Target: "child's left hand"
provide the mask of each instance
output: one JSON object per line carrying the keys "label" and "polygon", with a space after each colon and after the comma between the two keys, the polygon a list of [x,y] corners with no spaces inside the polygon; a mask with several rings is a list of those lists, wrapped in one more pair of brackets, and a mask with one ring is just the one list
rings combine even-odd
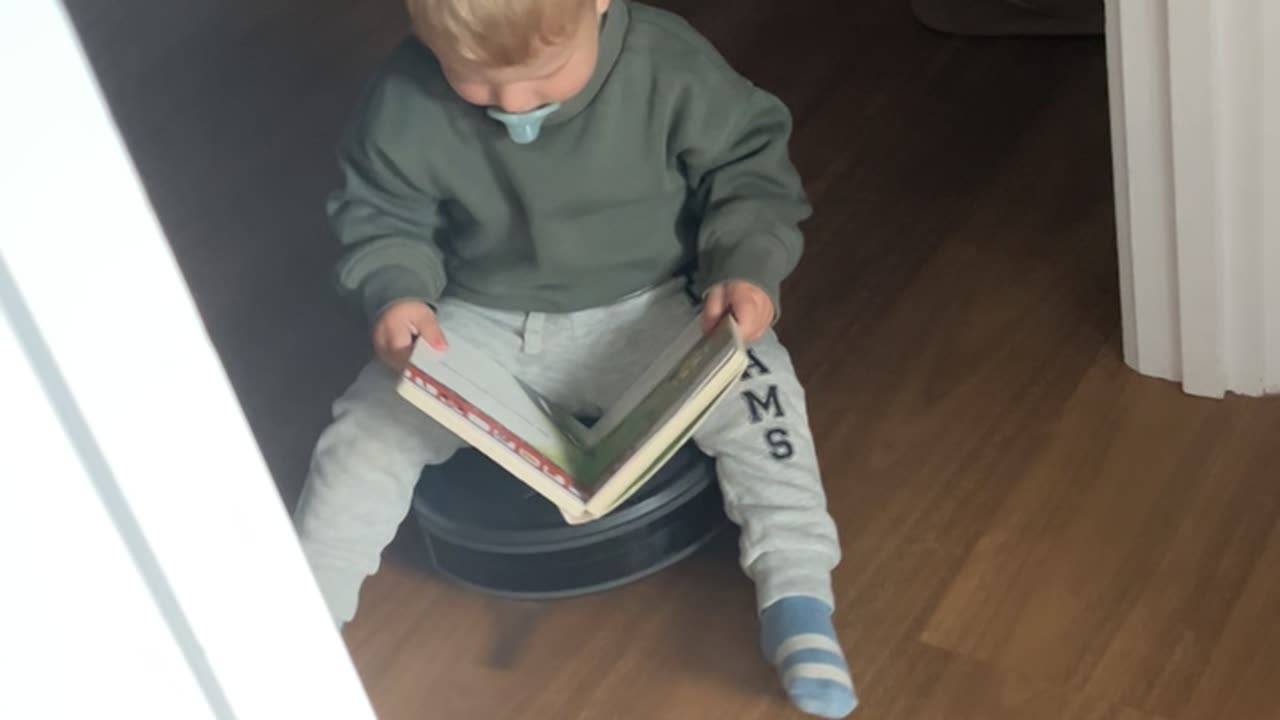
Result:
{"label": "child's left hand", "polygon": [[775,312],[774,304],[768,294],[760,288],[750,283],[742,281],[730,281],[716,286],[707,293],[702,314],[704,329],[709,331],[720,321],[726,311],[731,312],[738,324],[745,342],[751,344],[760,339],[773,323]]}

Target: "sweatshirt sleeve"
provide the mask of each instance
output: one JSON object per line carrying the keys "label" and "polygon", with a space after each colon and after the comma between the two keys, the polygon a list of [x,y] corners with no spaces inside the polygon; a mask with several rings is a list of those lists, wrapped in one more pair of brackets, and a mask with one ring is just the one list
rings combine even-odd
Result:
{"label": "sweatshirt sleeve", "polygon": [[416,176],[408,168],[423,166],[414,160],[422,143],[408,142],[405,100],[397,95],[395,83],[383,81],[366,94],[339,146],[338,158],[343,184],[329,199],[327,207],[330,222],[344,250],[335,270],[335,281],[340,292],[358,302],[372,323],[393,302],[416,299],[430,304],[439,299],[446,285],[445,260],[438,241],[443,226],[439,200],[420,173]]}
{"label": "sweatshirt sleeve", "polygon": [[725,65],[716,63],[683,93],[677,114],[678,162],[687,179],[700,220],[698,239],[698,289],[700,293],[730,279],[751,282],[766,291],[774,301],[777,317],[781,315],[780,286],[797,264],[803,249],[803,237],[798,225],[810,215],[811,207],[798,174],[790,160],[788,148],[792,126],[791,115],[781,101],[737,75]]}

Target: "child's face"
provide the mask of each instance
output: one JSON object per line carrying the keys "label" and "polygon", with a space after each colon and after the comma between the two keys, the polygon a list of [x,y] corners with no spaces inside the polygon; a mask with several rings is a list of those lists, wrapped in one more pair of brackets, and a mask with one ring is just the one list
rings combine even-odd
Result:
{"label": "child's face", "polygon": [[610,0],[596,0],[596,14],[585,17],[573,34],[557,44],[544,47],[532,61],[521,65],[509,67],[487,67],[458,57],[428,43],[439,59],[446,79],[454,91],[466,101],[478,106],[497,108],[508,113],[525,113],[546,105],[565,102],[583,90],[593,75],[598,57],[600,20]]}

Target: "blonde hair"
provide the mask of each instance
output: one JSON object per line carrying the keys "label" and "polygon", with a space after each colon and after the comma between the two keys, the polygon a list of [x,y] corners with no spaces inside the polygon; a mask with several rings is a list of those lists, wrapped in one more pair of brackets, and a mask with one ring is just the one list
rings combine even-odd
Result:
{"label": "blonde hair", "polygon": [[595,0],[406,0],[415,32],[425,40],[464,60],[487,66],[508,67],[524,64],[533,59],[541,49],[569,38],[577,31],[589,8],[594,12]]}

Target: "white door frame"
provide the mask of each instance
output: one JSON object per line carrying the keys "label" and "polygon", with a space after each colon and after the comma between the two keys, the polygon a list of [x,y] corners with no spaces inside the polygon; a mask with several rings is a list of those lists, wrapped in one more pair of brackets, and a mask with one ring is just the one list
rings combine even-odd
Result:
{"label": "white door frame", "polygon": [[237,718],[244,720],[295,718],[372,719],[370,704],[306,566],[284,507],[105,104],[64,9],[57,0],[0,3],[0,76],[5,108],[0,118],[0,377],[0,515],[0,545],[6,571],[1,616],[6,632],[0,646],[0,717]]}
{"label": "white door frame", "polygon": [[1280,392],[1280,2],[1273,0],[1106,0],[1108,58],[1125,360],[1141,373],[1181,382],[1188,393],[1218,398],[1229,392],[1252,395]]}

